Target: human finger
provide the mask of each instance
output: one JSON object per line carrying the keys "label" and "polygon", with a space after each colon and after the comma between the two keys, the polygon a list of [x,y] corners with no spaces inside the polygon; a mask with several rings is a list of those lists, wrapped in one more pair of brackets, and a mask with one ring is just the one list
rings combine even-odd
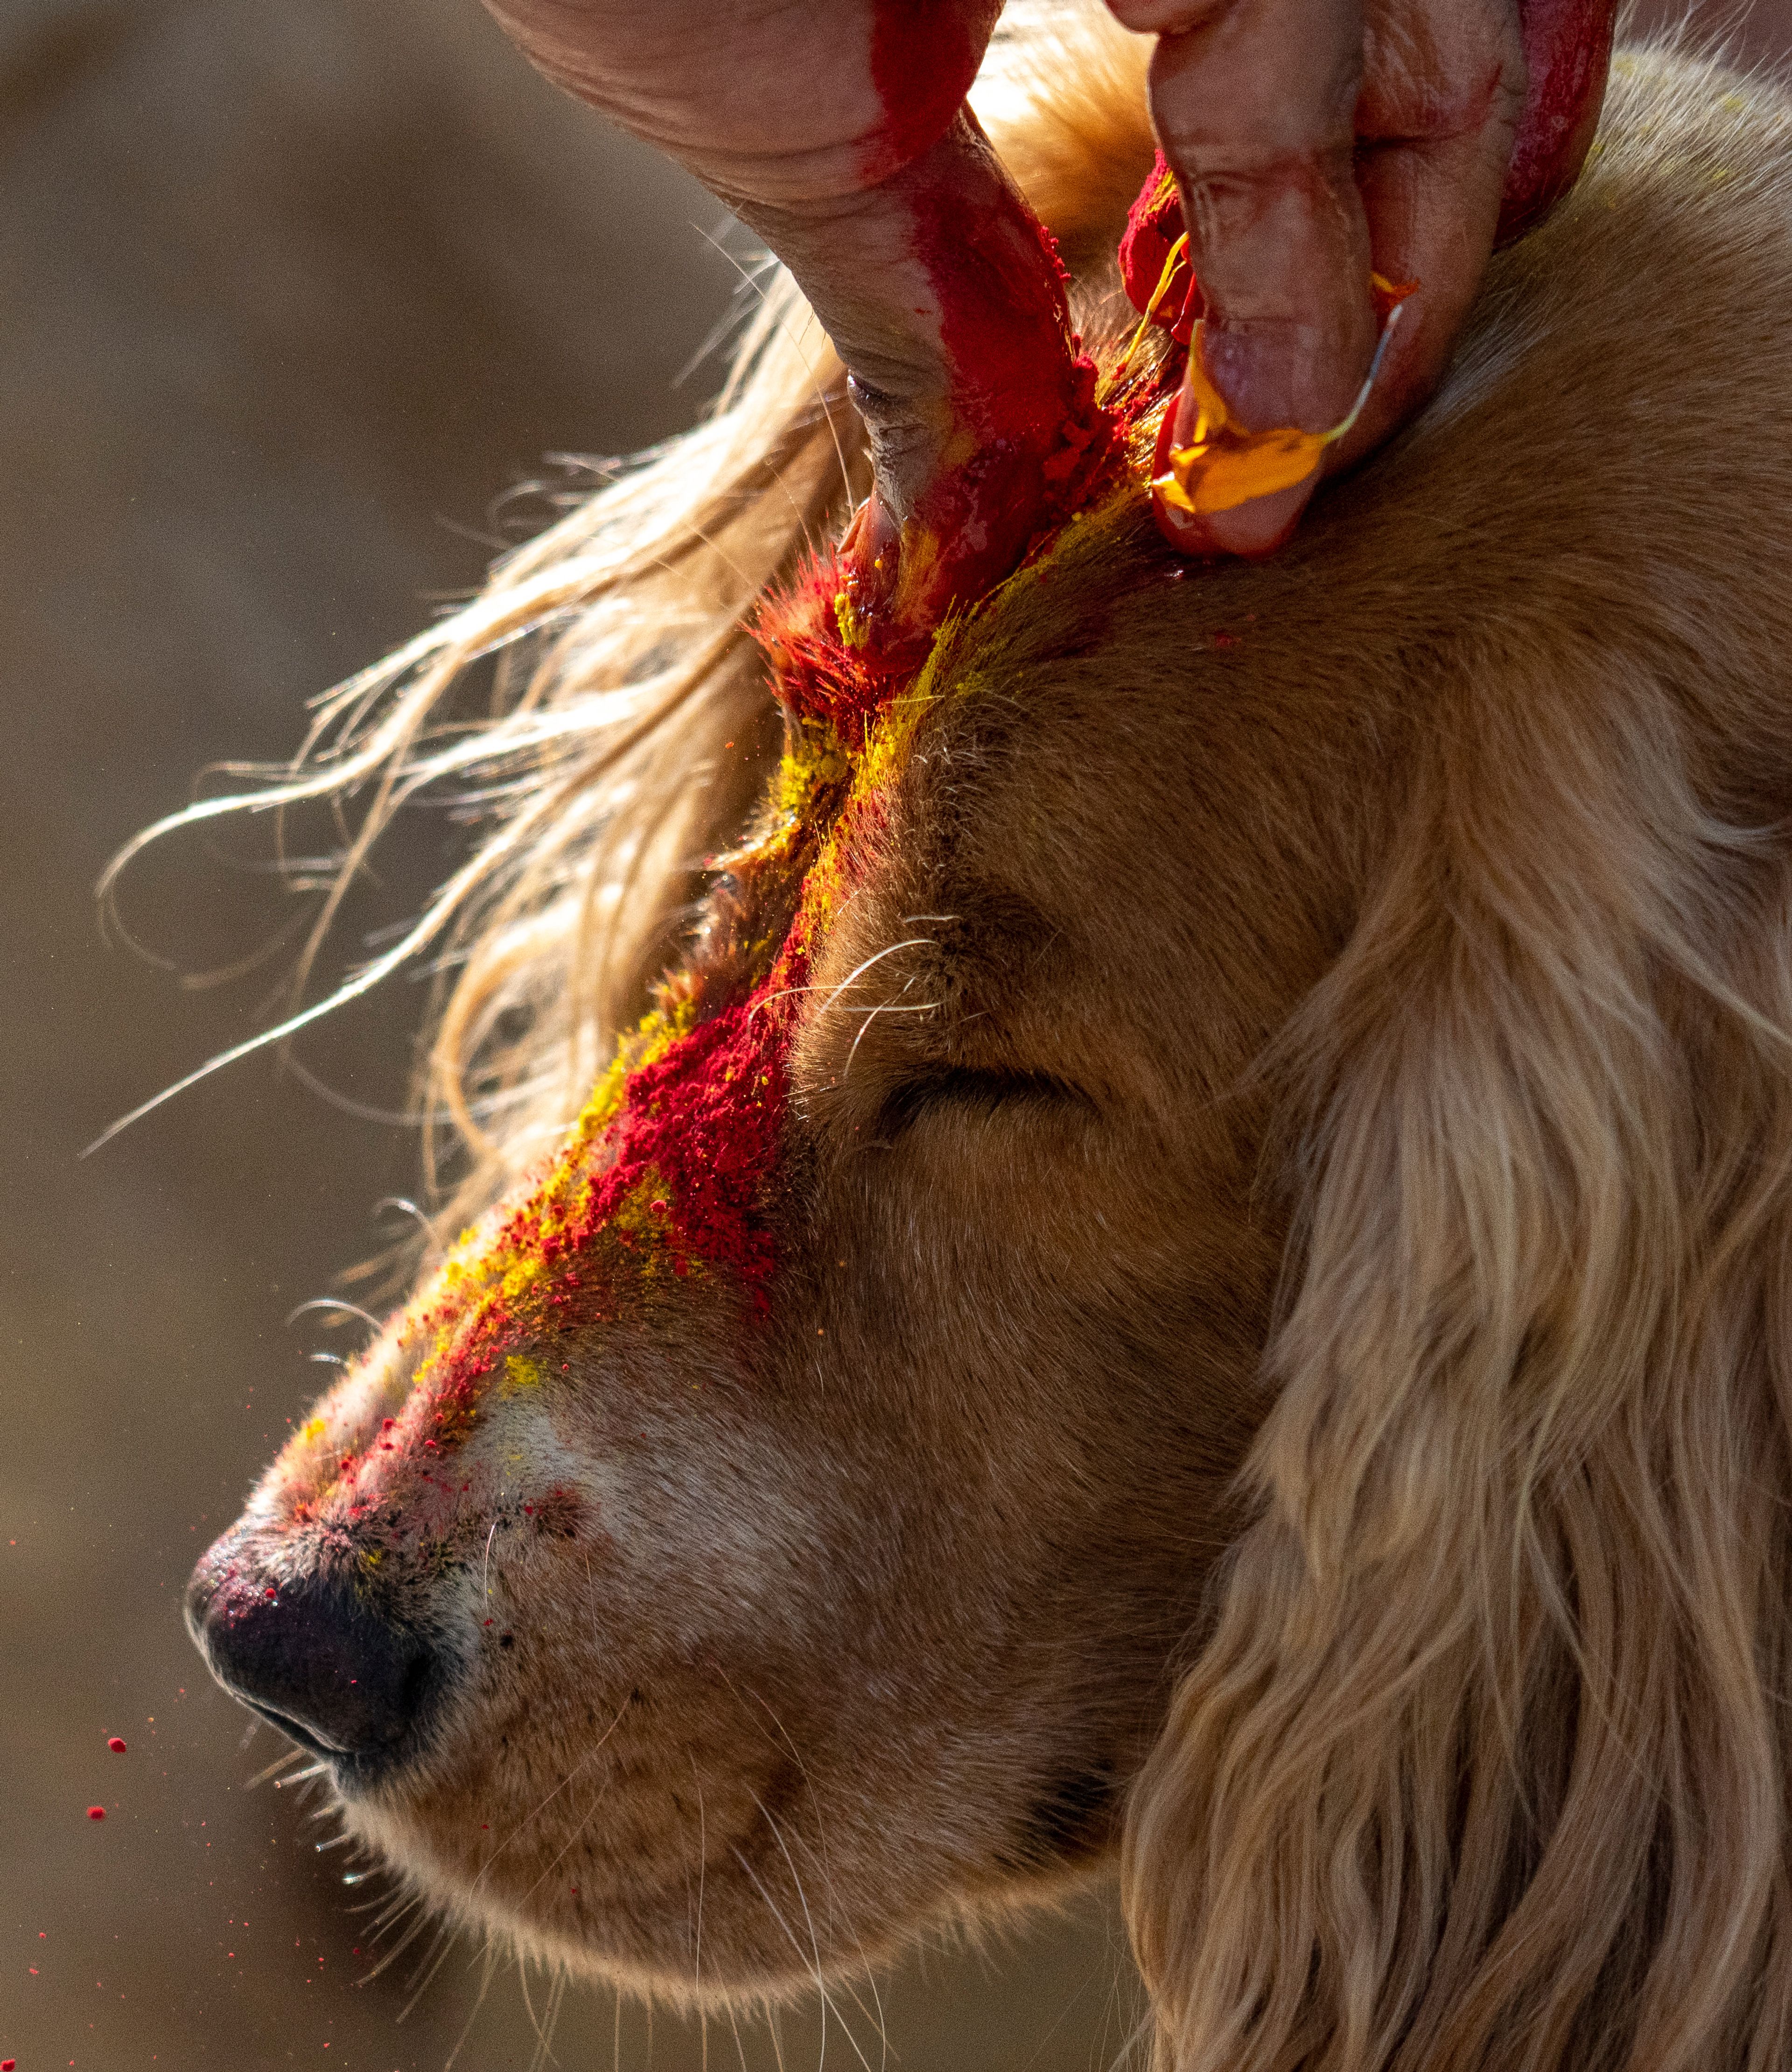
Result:
{"label": "human finger", "polygon": [[1517,0],[1527,79],[1524,101],[1506,178],[1495,244],[1506,245],[1537,226],[1572,185],[1594,138],[1609,74],[1617,0]]}
{"label": "human finger", "polygon": [[[1321,433],[1343,418],[1367,370],[1376,339],[1367,224],[1353,176],[1354,114],[1361,80],[1364,39],[1359,0],[1109,0],[1126,25],[1159,33],[1149,74],[1153,120],[1182,198],[1192,262],[1206,304],[1195,352],[1236,426],[1252,432],[1288,426]],[[1164,512],[1169,529],[1190,547],[1240,553],[1267,552],[1291,531],[1318,477],[1317,463],[1303,480],[1219,513]],[[1174,438],[1186,437],[1202,408],[1192,383],[1178,400]]]}
{"label": "human finger", "polygon": [[1478,290],[1494,243],[1526,92],[1526,68],[1514,0],[1365,0],[1363,83],[1357,106],[1357,181],[1369,228],[1371,266],[1388,282],[1413,285],[1365,406],[1350,433],[1327,451],[1326,471],[1348,467],[1379,443],[1424,400],[1442,373]]}
{"label": "human finger", "polygon": [[972,597],[1009,572],[1042,521],[1051,481],[1086,426],[1089,403],[1074,362],[1061,277],[1046,236],[962,105],[1001,4],[999,0],[742,0],[723,9],[674,0],[651,10],[628,0],[488,0],[541,69],[681,161],[744,220],[794,273],[848,368],[871,436],[877,489],[849,543],[847,593],[867,643],[917,638],[956,597]]}

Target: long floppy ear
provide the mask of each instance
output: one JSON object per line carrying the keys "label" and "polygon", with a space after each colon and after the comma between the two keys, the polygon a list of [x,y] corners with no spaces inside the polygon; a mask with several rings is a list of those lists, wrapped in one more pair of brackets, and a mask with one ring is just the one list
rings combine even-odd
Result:
{"label": "long floppy ear", "polygon": [[[1785,838],[1744,834],[1700,803],[1713,766],[1696,714],[1634,665],[1540,631],[1441,699],[1390,859],[1346,952],[1304,1015],[1301,1211],[1284,1315],[1268,1355],[1275,1400],[1248,1470],[1258,1507],[1219,1584],[1211,1626],[1135,1796],[1123,1870],[1130,1925],[1151,1994],[1162,2072],[1671,2072],[1783,2066],[1792,2050],[1792,1910],[1786,1812],[1792,1558],[1792,871]],[[1739,712],[1712,717],[1766,739],[1774,724]]]}

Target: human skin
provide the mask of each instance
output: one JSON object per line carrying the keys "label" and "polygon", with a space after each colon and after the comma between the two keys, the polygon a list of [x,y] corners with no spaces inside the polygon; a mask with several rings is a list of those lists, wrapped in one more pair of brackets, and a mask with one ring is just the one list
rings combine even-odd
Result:
{"label": "human skin", "polygon": [[[1038,225],[964,104],[1000,10],[999,0],[487,0],[494,13],[545,73],[686,166],[767,242],[802,286],[847,366],[872,438],[877,488],[849,537],[846,565],[863,639],[894,655],[924,639],[953,600],[976,598],[1015,565],[1095,428],[1057,273]],[[1445,366],[1497,238],[1532,226],[1571,183],[1589,143],[1603,92],[1614,0],[1108,0],[1123,25],[1157,39],[1149,72],[1153,121],[1178,183],[1206,310],[1199,347],[1206,373],[1245,428],[1326,430],[1344,419],[1368,373],[1379,332],[1369,275],[1418,283],[1356,426],[1304,482],[1214,516],[1159,511],[1166,532],[1192,553],[1263,553],[1287,538],[1321,475],[1359,461],[1420,405]],[[1195,408],[1186,387],[1178,405],[1179,434]]]}

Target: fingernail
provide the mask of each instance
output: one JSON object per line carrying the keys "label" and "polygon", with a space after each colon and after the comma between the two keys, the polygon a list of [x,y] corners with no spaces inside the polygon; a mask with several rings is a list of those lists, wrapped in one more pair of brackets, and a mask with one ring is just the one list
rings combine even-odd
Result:
{"label": "fingernail", "polygon": [[1304,483],[1222,512],[1201,516],[1178,510],[1154,495],[1153,511],[1161,533],[1172,546],[1189,555],[1256,558],[1275,552],[1292,536],[1320,478],[1317,470]]}
{"label": "fingernail", "polygon": [[1281,546],[1293,533],[1320,479],[1317,467],[1303,483],[1211,516],[1206,522],[1210,542],[1216,550],[1239,557],[1254,557],[1269,554]]}
{"label": "fingernail", "polygon": [[[1161,536],[1180,551],[1188,554],[1254,557],[1273,553],[1291,536],[1321,477],[1318,466],[1300,483],[1221,512],[1198,515],[1173,506],[1154,494],[1153,513]],[[1162,421],[1152,473],[1161,476],[1168,467],[1170,446],[1191,439],[1198,409],[1186,387]]]}
{"label": "fingernail", "polygon": [[[1360,369],[1354,376],[1345,363],[1350,356],[1336,341],[1326,342],[1305,327],[1226,328],[1208,322],[1198,334],[1202,366],[1239,426],[1257,433],[1290,426],[1315,432],[1326,430],[1346,413],[1362,377]],[[1179,409],[1193,417],[1186,391]]]}

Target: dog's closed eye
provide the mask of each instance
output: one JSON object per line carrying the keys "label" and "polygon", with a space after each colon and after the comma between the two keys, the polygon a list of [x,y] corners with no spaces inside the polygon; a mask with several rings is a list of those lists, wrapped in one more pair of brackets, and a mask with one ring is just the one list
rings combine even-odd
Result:
{"label": "dog's closed eye", "polygon": [[924,1116],[949,1109],[981,1111],[984,1115],[1017,1108],[1094,1112],[1090,1096],[1068,1082],[1047,1072],[1009,1069],[946,1067],[910,1079],[887,1098],[880,1116],[880,1132],[890,1141]]}

